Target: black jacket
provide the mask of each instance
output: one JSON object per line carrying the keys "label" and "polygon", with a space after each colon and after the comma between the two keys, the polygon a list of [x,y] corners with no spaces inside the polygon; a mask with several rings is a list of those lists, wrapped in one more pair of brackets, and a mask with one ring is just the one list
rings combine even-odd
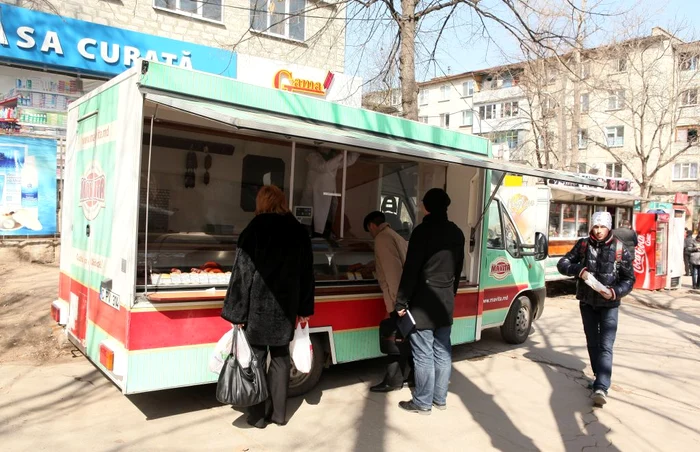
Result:
{"label": "black jacket", "polygon": [[696,240],[691,236],[685,238],[684,243],[684,254],[688,256],[693,252],[694,252],[697,247],[696,244]]}
{"label": "black jacket", "polygon": [[279,346],[286,345],[292,340],[296,316],[311,316],[314,312],[314,290],[313,259],[310,238],[301,224],[290,214],[261,214],[256,216],[240,235],[230,282],[221,315],[225,319],[235,324],[244,323],[249,343],[257,345]]}
{"label": "black jacket", "polygon": [[464,261],[465,237],[459,227],[448,220],[447,215],[433,213],[425,216],[423,222],[415,228],[410,238],[407,253],[397,297],[396,310],[409,309],[415,320],[417,329],[432,329],[453,324],[454,300],[458,287]]}
{"label": "black jacket", "polygon": [[638,238],[637,234],[634,230],[627,228],[617,228],[612,231],[613,235],[619,239],[624,245],[632,258],[634,260],[635,253],[635,249],[638,244]]}
{"label": "black jacket", "polygon": [[[616,271],[616,239],[611,232],[605,240],[601,241],[596,240],[592,237],[581,239],[576,243],[572,250],[559,260],[557,267],[560,273],[569,276],[577,277],[577,299],[595,307],[619,307],[621,298],[632,292],[635,281],[635,277],[632,265],[632,257],[623,245],[621,260]],[[607,300],[587,285],[580,277],[584,269],[592,275],[602,284],[612,289],[614,293],[613,300]],[[584,242],[588,242],[584,257],[582,248]]]}

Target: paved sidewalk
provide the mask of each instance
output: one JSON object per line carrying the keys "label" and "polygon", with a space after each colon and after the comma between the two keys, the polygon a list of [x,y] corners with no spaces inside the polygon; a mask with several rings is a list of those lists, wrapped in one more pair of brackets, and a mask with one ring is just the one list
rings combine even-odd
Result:
{"label": "paved sidewalk", "polygon": [[479,343],[456,347],[447,412],[435,411],[429,418],[399,411],[396,404],[411,397],[407,389],[385,395],[369,393],[368,389],[383,373],[381,360],[332,367],[326,371],[319,387],[304,398],[289,399],[290,422],[286,427],[268,426],[264,431],[247,427],[243,414],[215,402],[213,385],[125,397],[81,355],[66,363],[40,366],[4,365],[0,369],[0,444],[3,451],[47,450],[96,451],[149,450],[187,451],[192,450],[261,451],[265,450],[404,451],[524,450],[573,451],[604,449],[631,451],[700,451],[700,297],[683,289],[671,292],[638,292],[623,305],[615,351],[615,364],[610,401],[603,410],[592,408],[584,376],[589,372],[584,338],[577,303],[570,295],[548,299],[543,317],[528,341],[521,346],[505,345],[496,330],[487,331]]}

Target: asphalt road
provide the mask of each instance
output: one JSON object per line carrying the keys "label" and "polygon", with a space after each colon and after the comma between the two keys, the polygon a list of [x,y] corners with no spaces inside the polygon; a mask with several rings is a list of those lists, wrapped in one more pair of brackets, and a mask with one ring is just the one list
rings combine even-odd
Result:
{"label": "asphalt road", "polygon": [[260,451],[269,450],[399,451],[416,450],[507,450],[580,451],[588,449],[688,451],[700,448],[700,297],[683,289],[674,292],[638,293],[621,308],[613,381],[608,405],[601,409],[591,407],[585,375],[590,373],[578,307],[564,286],[552,286],[544,313],[527,342],[517,347],[503,343],[497,330],[487,331],[479,343],[455,347],[447,411],[435,411],[428,417],[406,413],[396,407],[399,401],[411,398],[408,388],[385,395],[369,393],[368,388],[382,376],[383,368],[380,359],[328,368],[315,391],[289,401],[287,427],[269,426],[263,430],[248,428],[243,414],[215,401],[213,385],[157,392],[125,397],[79,353],[70,361],[40,365],[6,364],[0,368],[0,449],[7,451],[44,450],[98,451],[149,450],[187,451],[192,450]]}

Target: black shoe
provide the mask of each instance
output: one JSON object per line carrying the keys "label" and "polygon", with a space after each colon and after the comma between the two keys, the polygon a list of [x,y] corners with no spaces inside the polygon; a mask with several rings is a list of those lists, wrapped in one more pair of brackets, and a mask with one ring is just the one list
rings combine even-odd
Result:
{"label": "black shoe", "polygon": [[412,400],[410,401],[403,401],[398,404],[400,408],[406,411],[423,415],[429,415],[432,413],[430,408],[425,409],[421,408],[414,404]]}
{"label": "black shoe", "polygon": [[446,404],[439,404],[433,401],[432,406],[441,411],[443,411],[447,410],[447,408]]}
{"label": "black shoe", "polygon": [[249,416],[246,420],[247,423],[252,426],[256,428],[263,429],[267,426],[267,422],[264,418],[260,418],[256,419]]}
{"label": "black shoe", "polygon": [[378,384],[371,387],[370,388],[370,392],[385,393],[402,389],[403,385],[398,386],[390,385],[384,382],[382,382]]}

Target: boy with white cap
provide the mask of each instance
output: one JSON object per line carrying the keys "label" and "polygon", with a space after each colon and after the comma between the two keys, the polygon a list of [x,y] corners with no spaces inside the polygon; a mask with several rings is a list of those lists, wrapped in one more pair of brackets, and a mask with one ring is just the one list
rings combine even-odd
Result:
{"label": "boy with white cap", "polygon": [[589,237],[581,239],[574,246],[558,263],[558,269],[561,274],[577,277],[577,298],[580,302],[580,308],[591,366],[595,377],[591,387],[594,391],[592,397],[595,404],[601,406],[605,404],[611,383],[613,347],[617,329],[620,299],[630,293],[635,282],[635,278],[632,266],[632,257],[624,246],[612,233],[612,218],[608,212],[596,212],[592,219],[592,227]]}

